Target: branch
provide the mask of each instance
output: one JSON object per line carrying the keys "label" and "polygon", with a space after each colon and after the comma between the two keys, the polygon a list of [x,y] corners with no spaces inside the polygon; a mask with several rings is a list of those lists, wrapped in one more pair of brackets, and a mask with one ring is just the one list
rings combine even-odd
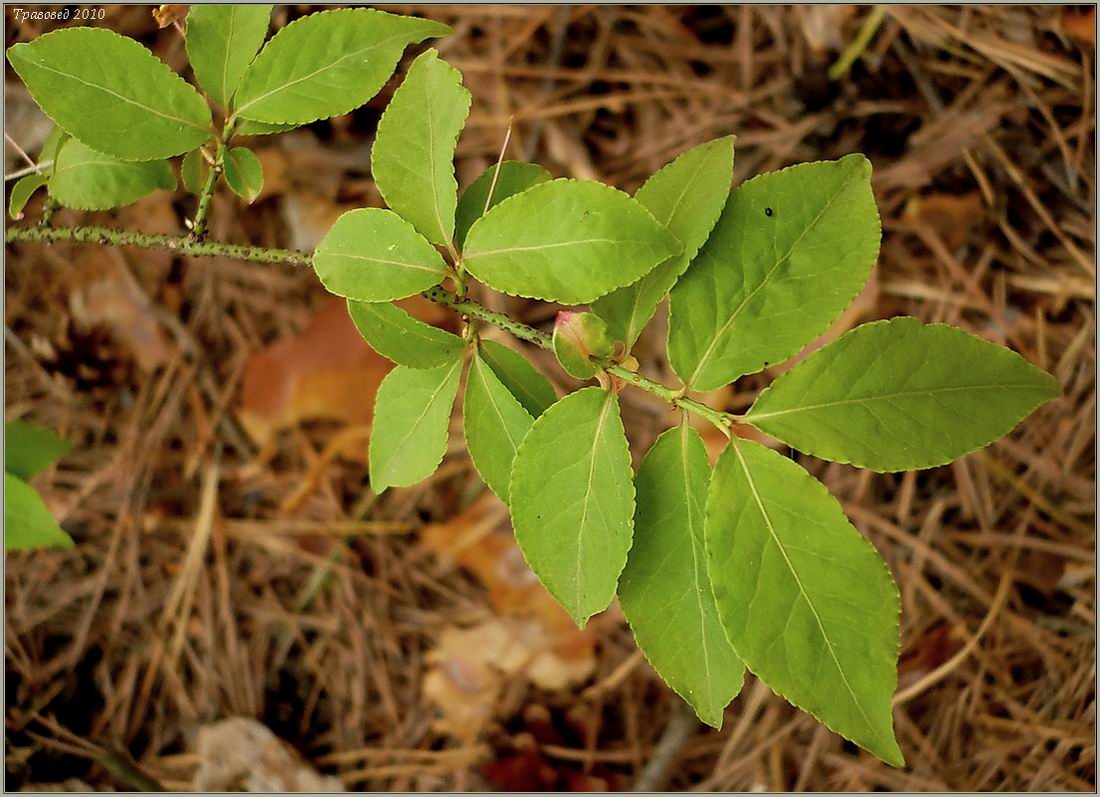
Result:
{"label": "branch", "polygon": [[201,240],[205,237],[206,231],[207,219],[216,185],[223,168],[226,147],[224,143],[219,141],[214,160],[200,195],[195,218],[192,225],[191,239],[197,241]]}
{"label": "branch", "polygon": [[[424,296],[434,302],[449,307],[462,314],[497,326],[511,333],[516,337],[532,343],[544,349],[552,350],[552,340],[551,336],[469,300],[461,300],[452,293],[438,286],[424,292]],[[600,366],[609,373],[638,388],[654,394],[681,409],[701,416],[727,433],[733,419],[729,414],[717,410],[682,395],[680,391],[663,385],[648,378],[609,361],[597,361]]]}
{"label": "branch", "polygon": [[[237,245],[197,240],[191,237],[141,233],[94,226],[86,227],[53,227],[9,228],[4,236],[7,243],[22,241],[45,243],[66,242],[107,244],[177,252],[182,255],[224,257],[249,262],[311,266],[311,254],[302,251]],[[424,292],[425,298],[465,315],[497,326],[526,341],[545,349],[552,349],[552,338],[545,333],[467,299],[461,298],[439,285]],[[609,361],[596,361],[600,367],[628,384],[651,393],[681,409],[704,418],[728,434],[734,416],[717,410],[683,395],[681,390],[670,388]]]}
{"label": "branch", "polygon": [[224,257],[243,261],[270,264],[282,263],[300,266],[310,266],[312,256],[300,251],[244,246],[215,242],[195,241],[188,237],[141,233],[94,226],[79,227],[10,228],[6,232],[6,242],[27,241],[44,243],[67,242],[109,244],[119,246],[131,246],[147,249],[174,251],[184,255]]}
{"label": "branch", "polygon": [[635,792],[655,792],[664,790],[672,774],[671,768],[685,745],[700,724],[689,705],[677,697],[672,707],[671,714],[664,732],[657,744],[652,756],[645,766],[631,790]]}

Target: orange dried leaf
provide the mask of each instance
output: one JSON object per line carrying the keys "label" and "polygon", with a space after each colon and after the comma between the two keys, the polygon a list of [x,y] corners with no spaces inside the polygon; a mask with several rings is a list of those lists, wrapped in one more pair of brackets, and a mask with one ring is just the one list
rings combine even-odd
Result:
{"label": "orange dried leaf", "polygon": [[1092,7],[1080,13],[1069,7],[1063,8],[1061,20],[1063,28],[1069,36],[1095,47],[1096,17],[1096,8]]}

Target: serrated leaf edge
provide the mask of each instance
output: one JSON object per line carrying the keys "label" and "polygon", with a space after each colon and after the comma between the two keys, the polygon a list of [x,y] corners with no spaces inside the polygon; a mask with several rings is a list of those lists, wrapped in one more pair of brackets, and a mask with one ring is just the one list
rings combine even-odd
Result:
{"label": "serrated leaf edge", "polygon": [[[536,575],[543,586],[567,612],[580,629],[584,630],[589,619],[600,612],[605,611],[607,607],[596,611],[582,618],[575,615],[565,600],[552,589],[543,579],[535,565],[529,560],[523,546],[519,544],[519,549],[527,565]],[[524,441],[516,453],[516,460],[519,460],[520,452],[531,438],[531,434],[537,424],[544,419],[554,405],[535,420]],[[618,397],[609,391],[605,391],[607,395],[606,402],[615,406],[621,429],[623,428],[619,408]],[[560,399],[555,405],[585,391],[604,391],[600,387],[593,386],[578,390]],[[632,505],[636,505],[636,494],[633,477],[629,480],[629,489]],[[626,565],[629,549],[628,545],[627,555],[615,576],[616,586]],[[632,461],[628,446],[626,446],[625,467],[631,470],[632,476]],[[632,546],[633,540],[634,522],[632,513],[629,521],[630,541]],[[510,481],[509,490],[510,496],[514,485],[516,470],[514,466],[511,480]],[[594,439],[599,439],[599,430]],[[578,569],[581,561],[578,557]],[[625,439],[625,430],[622,431]],[[593,454],[593,463],[595,458]]]}
{"label": "serrated leaf edge", "polygon": [[[426,32],[418,38],[396,36],[377,42],[369,47],[347,55],[341,61],[358,56],[376,48],[389,44],[393,41],[404,39],[406,47],[428,39],[447,35],[452,29],[443,23],[423,18],[392,14],[375,9],[365,8],[337,8],[312,13],[295,20],[280,30],[266,42],[249,66],[238,85],[238,90],[267,48],[282,35],[296,25],[317,16],[328,14],[357,14],[374,16],[379,15],[412,20],[423,23],[426,31],[430,29],[438,30],[438,33]],[[253,100],[233,112],[234,117],[272,124],[291,124],[298,126],[309,124],[318,120],[343,115],[370,101],[377,93],[338,112],[300,121],[288,118],[275,120],[250,117],[244,112],[248,107],[278,91],[284,90],[295,83],[288,83]],[[334,68],[334,63],[325,69]]]}
{"label": "serrated leaf edge", "polygon": [[[844,303],[835,316],[827,320],[823,325],[819,325],[796,349],[774,363],[762,365],[755,370],[733,376],[726,384],[731,384],[743,377],[758,373],[775,364],[784,362],[794,356],[809,343],[821,336],[855,300],[864,287],[877,263],[882,237],[881,217],[876,202],[872,201],[872,207],[874,211],[878,229],[878,234],[873,261],[867,276]],[[731,197],[735,191],[762,179],[807,166],[830,163],[836,164],[849,160],[857,159],[867,164],[869,181],[871,164],[865,156],[859,153],[852,153],[841,158],[832,160],[820,160],[796,164],[777,170],[757,175],[745,181],[731,191]],[[721,333],[717,334],[712,342],[711,349],[740,311],[756,293],[766,288],[775,269],[773,269],[763,283],[735,310],[735,314],[728,319]],[[712,390],[724,386],[699,387],[692,384],[697,378],[701,369],[709,357],[709,352],[700,361],[692,375],[682,381],[688,390]],[[670,300],[668,330],[666,337],[666,350],[671,351],[670,343],[674,324],[676,303]],[[849,188],[849,181],[845,181],[826,207],[818,215],[823,215],[829,204],[844,191]]]}
{"label": "serrated leaf edge", "polygon": [[[665,232],[669,239],[682,249],[682,244],[654,217],[652,213],[633,197],[620,189],[592,180],[585,180],[574,178],[557,178],[530,187],[524,191],[506,198],[491,208],[471,225],[466,238],[467,243],[477,227],[499,209],[535,190],[539,190],[548,185],[571,182],[597,185],[604,189],[620,194],[632,202],[661,229]],[[645,273],[627,282],[614,285],[591,299],[574,301],[558,301],[562,304],[573,305],[587,304],[618,289],[634,283],[675,255],[675,253],[661,260]],[[485,252],[463,253],[463,260],[467,262],[478,257],[497,254],[507,251],[519,251],[519,248],[510,248],[506,250],[492,250]],[[490,286],[496,291],[506,295],[550,301],[534,295],[510,291]],[[531,248],[540,250],[559,246],[574,245],[591,241],[570,241],[565,243]],[[605,239],[612,244],[624,242]]]}
{"label": "serrated leaf edge", "polygon": [[[179,82],[195,93],[202,103],[209,117],[209,107],[197,89],[151,51],[133,38],[119,34],[107,28],[89,27],[88,30],[102,30],[117,38],[133,42],[151,59]],[[103,152],[71,132],[61,124],[35,101],[36,105],[57,127],[89,148],[109,157],[128,162],[141,162],[156,161],[177,156],[193,148],[189,147],[161,156],[150,158],[139,158],[125,157]],[[115,95],[130,104],[152,112],[162,118],[181,123],[207,134],[207,141],[213,134],[211,127],[202,127],[186,120],[157,110],[133,101],[99,85],[83,81],[88,85]],[[62,34],[82,28],[63,28],[43,34],[28,42],[20,42],[9,47],[7,52],[9,62],[22,80],[22,75],[11,60],[11,53],[17,48],[28,46],[45,38]],[[67,77],[72,76],[35,62],[35,66]],[[213,121],[210,117],[211,126]]]}
{"label": "serrated leaf edge", "polygon": [[[925,323],[912,316],[899,316],[859,325],[838,338],[832,343],[812,353],[789,371],[779,376],[758,395],[752,406],[740,420],[803,453],[828,461],[851,465],[880,473],[893,473],[941,467],[969,454],[986,447],[1013,430],[1043,404],[1061,397],[1062,393],[1061,386],[1054,377],[1036,366],[1014,350],[973,335],[956,326],[942,323]],[[755,418],[751,414],[757,402],[777,384],[804,364],[814,358],[834,344],[852,336],[866,334],[867,330],[896,322],[900,320],[910,320],[924,328],[934,328],[948,331],[952,334],[961,334],[988,345],[1014,354],[1027,364],[1050,377],[1052,387],[1058,388],[1056,393],[1034,405],[1028,410],[1014,419],[1008,432],[993,437],[953,457],[933,460],[931,464],[915,467],[884,468],[853,458],[827,456],[808,446],[796,446],[772,432],[757,426],[755,421],[764,420],[780,413],[771,413]],[[1033,385],[1000,385],[1007,390],[1016,387],[1037,388]]]}
{"label": "serrated leaf edge", "polygon": [[[901,647],[900,634],[901,596],[890,568],[876,548],[854,525],[844,512],[838,501],[828,488],[794,460],[788,460],[798,467],[803,485],[793,486],[791,492],[797,494],[800,490],[816,492],[832,502],[841,518],[847,523],[859,540],[858,544],[866,546],[874,555],[874,559],[883,569],[891,586],[891,596],[897,606],[892,625],[893,637],[897,641],[893,659],[897,662]],[[772,539],[782,552],[784,560],[794,576],[804,600],[811,610],[824,638],[828,641],[817,612],[801,585],[801,580],[791,564],[785,548],[775,532],[756,490],[753,486],[753,497],[759,510],[764,516]],[[754,485],[747,464],[737,448],[741,444],[757,446],[771,456],[787,459],[777,452],[763,445],[732,436],[729,446],[737,456],[739,465],[750,485]],[[835,733],[858,746],[862,746],[843,732],[836,729],[832,724],[773,687],[757,675],[758,679],[772,692],[800,710],[812,716]],[[834,661],[855,703],[859,708],[870,728],[874,727],[859,701],[855,697],[832,648],[832,643],[828,642]],[[744,655],[727,633],[727,639],[747,669],[756,676],[754,665]],[[890,690],[891,696],[897,691],[897,668],[895,663]],[[904,756],[899,763],[883,760],[892,766],[904,766]],[[709,487],[706,516],[710,515]],[[719,617],[722,617],[722,603],[718,602]],[[708,547],[708,562],[712,560]],[[896,737],[892,740],[897,745]]]}

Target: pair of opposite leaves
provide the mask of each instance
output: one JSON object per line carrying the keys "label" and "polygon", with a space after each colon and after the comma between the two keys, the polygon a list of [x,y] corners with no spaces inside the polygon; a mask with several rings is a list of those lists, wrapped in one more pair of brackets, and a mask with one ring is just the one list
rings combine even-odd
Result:
{"label": "pair of opposite leaves", "polygon": [[[49,182],[51,193],[63,204],[88,210],[127,204],[157,188],[175,188],[175,177],[164,159],[187,152],[191,158],[184,170],[202,171],[198,149],[213,136],[211,111],[203,96],[138,42],[103,28],[79,27],[55,31],[9,48],[7,57],[39,105],[72,139],[47,157],[56,158],[52,174],[33,175],[20,185],[21,202],[9,205],[16,217],[33,191]],[[248,135],[271,133],[348,112],[371,99],[388,80],[406,46],[450,32],[444,24],[367,9],[340,9],[308,15],[286,26],[263,47],[273,6],[259,5],[196,5],[188,13],[186,46],[195,74],[208,96],[231,112],[237,132]],[[227,153],[224,172],[232,190],[250,201],[258,195],[263,178],[258,161],[248,148],[234,147]]]}

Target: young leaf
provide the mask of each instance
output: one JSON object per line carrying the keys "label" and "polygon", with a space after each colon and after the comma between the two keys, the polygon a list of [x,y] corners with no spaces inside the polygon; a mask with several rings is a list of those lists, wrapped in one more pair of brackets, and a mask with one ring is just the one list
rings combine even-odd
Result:
{"label": "young leaf", "polygon": [[249,66],[241,80],[234,99],[235,115],[260,122],[298,125],[347,113],[369,101],[382,87],[392,74],[406,46],[449,33],[450,27],[433,21],[390,14],[372,9],[343,8],[314,13],[296,20],[277,33]]}
{"label": "young leaf", "polygon": [[23,218],[23,210],[34,193],[48,183],[49,178],[47,172],[34,172],[21,178],[13,185],[9,199],[9,205],[8,210],[10,218],[17,220]]}
{"label": "young leaf", "polygon": [[670,293],[669,358],[675,371],[689,388],[709,391],[789,357],[821,333],[852,300],[864,284],[877,256],[880,236],[879,220],[870,184],[871,164],[858,153],[836,161],[801,164],[748,180],[731,194],[721,217],[698,257]]}
{"label": "young leaf", "polygon": [[793,461],[758,444],[735,436],[719,459],[708,491],[705,531],[709,573],[720,616],[728,638],[746,666],[773,690],[835,731],[896,767],[905,764],[893,734],[891,703],[897,679],[899,595],[888,569],[871,544],[847,521],[838,502],[823,485]]}
{"label": "young leaf", "polygon": [[745,668],[727,639],[720,623],[708,573],[704,536],[704,515],[710,471],[705,447],[699,434],[686,423],[663,433],[648,452],[635,477],[636,501],[634,540],[619,585],[620,604],[632,628],[637,644],[663,679],[694,708],[701,720],[720,730],[725,707],[741,690]]}
{"label": "young leaf", "polygon": [[224,170],[226,181],[232,191],[247,202],[251,203],[259,196],[263,188],[263,172],[261,163],[255,154],[249,149],[245,147],[235,147],[230,149],[225,153]]}
{"label": "young leaf", "polygon": [[200,94],[138,42],[103,28],[72,27],[45,34],[28,43],[17,43],[8,49],[8,60],[23,80],[37,104],[61,128],[91,148],[123,160],[142,161],[164,159],[195,148],[211,138],[211,112]]}
{"label": "young leaf", "polygon": [[37,425],[21,421],[8,421],[4,428],[5,469],[22,479],[27,480],[45,469],[70,450],[71,444],[48,429]]}
{"label": "young leaf", "polygon": [[260,49],[266,36],[273,6],[262,4],[197,4],[191,6],[186,19],[186,49],[197,79],[210,97],[224,108],[228,108],[233,94],[245,71]]}
{"label": "young leaf", "polygon": [[1012,351],[973,336],[955,327],[939,324],[925,325],[913,318],[904,317],[862,325],[814,353],[762,392],[744,420],[805,453],[878,471],[895,471],[934,467],[985,446],[1009,432],[1035,408],[1061,394],[1057,380]]}
{"label": "young leaf", "polygon": [[415,60],[379,122],[371,156],[372,172],[378,188],[389,207],[408,221],[431,242],[440,245],[453,246],[457,188],[453,161],[457,139],[469,111],[472,96],[462,85],[461,74],[439,58],[435,49],[429,49]]}
{"label": "young leaf", "polygon": [[74,138],[66,142],[59,153],[49,181],[49,194],[66,207],[88,210],[101,210],[130,204],[158,189],[175,190],[177,181],[168,161],[149,161],[139,162],[120,160],[93,150]]}
{"label": "young leaf", "polygon": [[42,548],[71,548],[74,544],[73,540],[59,525],[38,494],[32,487],[9,471],[5,471],[4,497],[5,509],[5,523],[4,527],[5,549],[9,551]]}
{"label": "young leaf", "polygon": [[686,151],[656,173],[637,191],[635,198],[684,245],[683,252],[668,259],[635,283],[606,295],[593,303],[591,310],[607,322],[613,336],[631,346],[652,317],[659,303],[683,273],[706,240],[719,217],[727,200],[732,182],[734,158],[734,136],[726,136]]}
{"label": "young leaf", "polygon": [[409,486],[430,476],[437,468],[446,452],[450,414],[456,396],[461,374],[462,358],[457,358],[452,362],[434,369],[413,369],[398,365],[384,379],[377,393],[369,451],[370,480],[372,489],[379,494],[391,486]]}
{"label": "young leaf", "polygon": [[[549,181],[553,178],[544,168],[536,164],[510,160],[499,163],[490,167],[465,189],[459,199],[456,212],[455,240],[459,248],[463,246],[468,232],[473,223],[489,209],[509,197],[522,192],[535,185]],[[490,188],[492,192],[490,201]]]}
{"label": "young leaf", "polygon": [[324,237],[314,254],[313,265],[322,284],[332,293],[346,298],[368,302],[390,301],[407,297],[438,284],[448,272],[447,266],[439,252],[408,223],[392,211],[374,208],[361,208],[344,213]]}
{"label": "young leaf", "polygon": [[535,368],[525,356],[503,344],[490,340],[480,339],[479,344],[479,355],[490,367],[505,387],[524,407],[533,418],[537,418],[558,400],[557,394],[553,386],[546,377]]}
{"label": "young leaf", "polygon": [[631,544],[634,508],[631,458],[620,415],[618,399],[612,392],[593,387],[579,390],[560,400],[535,421],[516,454],[509,493],[516,538],[529,565],[549,592],[582,628],[593,614],[605,609],[611,602]]}
{"label": "young leaf", "polygon": [[180,172],[182,182],[185,190],[192,194],[198,195],[202,191],[209,172],[210,168],[200,148],[187,152],[181,163]]}
{"label": "young leaf", "polygon": [[349,300],[348,305],[351,318],[362,336],[373,349],[395,363],[413,368],[435,368],[451,362],[460,357],[463,346],[462,339],[451,333],[416,319],[399,307],[387,302],[364,303]]}
{"label": "young leaf", "polygon": [[560,179],[535,186],[500,203],[472,225],[467,238],[463,258],[470,273],[490,287],[508,294],[572,304],[583,304],[633,282],[682,249],[678,241],[635,200],[614,188],[592,181]]}
{"label": "young leaf", "polygon": [[558,312],[555,322],[552,342],[554,351],[561,368],[577,379],[590,379],[596,374],[597,366],[589,359],[594,356],[604,358],[609,357],[613,353],[614,343],[608,332],[607,324],[598,316],[593,313],[568,311],[564,310]]}
{"label": "young leaf", "polygon": [[509,483],[515,454],[533,423],[532,417],[502,383],[479,355],[473,360],[467,379],[463,405],[463,418],[464,434],[471,459],[481,477],[494,493],[507,504],[509,500]]}

